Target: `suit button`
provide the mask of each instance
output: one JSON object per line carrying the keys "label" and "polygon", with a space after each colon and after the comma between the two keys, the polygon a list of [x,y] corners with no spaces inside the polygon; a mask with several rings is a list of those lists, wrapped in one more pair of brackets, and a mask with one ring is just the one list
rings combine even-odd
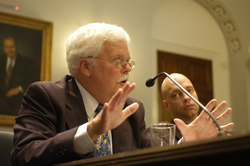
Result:
{"label": "suit button", "polygon": [[59,156],[58,153],[54,153],[56,154],[54,155],[57,160]]}

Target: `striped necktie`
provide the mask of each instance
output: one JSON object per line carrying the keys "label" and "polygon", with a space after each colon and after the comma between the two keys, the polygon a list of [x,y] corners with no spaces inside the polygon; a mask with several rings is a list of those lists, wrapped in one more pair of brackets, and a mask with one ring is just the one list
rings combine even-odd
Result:
{"label": "striped necktie", "polygon": [[13,67],[13,60],[11,59],[6,72],[5,83],[5,91],[7,92],[9,88],[9,83],[12,71]]}
{"label": "striped necktie", "polygon": [[[109,134],[108,130],[107,132],[99,136],[101,137],[97,139],[100,139],[97,141],[101,143],[98,145],[97,146],[95,151],[94,152],[94,157],[99,157],[109,155],[111,155],[111,147],[110,142]],[[96,110],[95,109],[96,115],[102,110],[103,106],[102,104],[99,104]]]}

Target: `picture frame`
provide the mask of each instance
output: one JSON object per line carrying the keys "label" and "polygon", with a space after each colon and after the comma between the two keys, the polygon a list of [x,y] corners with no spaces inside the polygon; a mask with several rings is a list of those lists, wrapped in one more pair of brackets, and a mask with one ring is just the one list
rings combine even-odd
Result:
{"label": "picture frame", "polygon": [[[29,43],[29,44],[29,48],[25,50],[31,51],[33,49],[37,48],[36,53],[36,57],[31,57],[34,59],[36,58],[38,63],[39,64],[35,66],[38,66],[40,75],[40,81],[50,81],[51,77],[51,60],[52,38],[52,34],[53,24],[50,22],[21,16],[0,12],[0,28],[1,30],[1,27],[10,30],[8,29],[13,29],[13,33],[14,32],[23,30],[23,32],[19,32],[19,34],[27,33],[25,37],[20,37],[24,41],[20,42],[20,43],[25,45],[26,42],[26,48],[28,43]],[[15,119],[16,115],[10,115],[4,114],[0,112],[0,125],[13,126],[15,123]],[[0,31],[0,38],[2,40],[4,35],[5,37],[10,32],[6,32],[3,34],[1,34],[2,31]],[[32,40],[33,43],[32,43],[27,42],[29,41],[27,40]],[[32,44],[34,44],[39,45],[33,47]],[[19,46],[17,41],[18,49],[19,51]],[[1,44],[3,45],[2,42],[1,40]],[[3,46],[0,47],[3,48]],[[10,31],[12,34],[11,30]],[[35,34],[37,35],[32,35]]]}

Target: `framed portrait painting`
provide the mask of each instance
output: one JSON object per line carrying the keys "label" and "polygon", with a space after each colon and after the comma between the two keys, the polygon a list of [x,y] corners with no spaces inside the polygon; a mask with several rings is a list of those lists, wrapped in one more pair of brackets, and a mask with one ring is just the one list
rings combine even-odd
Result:
{"label": "framed portrait painting", "polygon": [[51,76],[51,58],[52,36],[52,23],[50,22],[14,15],[8,14],[0,12],[0,74],[0,125],[7,125],[12,126],[15,122],[15,118],[17,115],[20,108],[23,94],[26,90],[28,86],[32,83],[36,81],[49,81]]}

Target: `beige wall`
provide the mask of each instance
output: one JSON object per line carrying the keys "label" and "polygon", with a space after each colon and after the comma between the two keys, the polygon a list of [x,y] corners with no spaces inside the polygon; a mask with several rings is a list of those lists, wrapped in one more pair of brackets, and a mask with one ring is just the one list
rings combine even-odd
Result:
{"label": "beige wall", "polygon": [[[172,51],[188,55],[212,60],[213,64],[214,95],[220,101],[225,100],[229,101],[229,105],[231,106],[230,92],[232,91],[230,83],[230,69],[227,49],[227,45],[219,26],[209,12],[198,3],[192,0],[76,0],[72,1],[66,0],[21,0],[2,0],[1,3],[20,6],[20,10],[16,12],[6,8],[0,7],[0,11],[19,15],[43,20],[53,22],[52,66],[52,81],[56,81],[64,75],[68,73],[65,60],[65,41],[70,34],[79,27],[91,22],[104,22],[117,25],[123,27],[129,34],[132,40],[130,48],[132,58],[136,63],[136,67],[131,74],[131,82],[136,82],[137,86],[135,90],[131,95],[143,102],[146,109],[146,119],[147,125],[157,122],[157,116],[156,87],[148,88],[145,85],[145,80],[157,74],[156,53],[157,48],[167,51]],[[234,117],[229,118],[242,124],[236,127],[236,131],[249,128],[248,124],[250,117],[246,102],[248,93],[244,95],[244,107],[235,107],[246,110],[241,114],[233,114]],[[231,2],[225,7],[229,10],[240,1],[245,2],[244,0],[221,0],[223,4],[227,2]],[[250,36],[248,40],[244,38],[244,49],[250,45]],[[247,48],[240,54],[249,55]],[[12,129],[0,126],[0,130],[10,130]],[[244,87],[239,86],[239,88],[246,89],[247,83],[245,79]],[[240,122],[242,118],[246,119],[244,123]],[[238,15],[233,15],[235,19],[239,17]],[[240,25],[243,26],[240,20]],[[239,100],[242,97],[238,96]]]}

